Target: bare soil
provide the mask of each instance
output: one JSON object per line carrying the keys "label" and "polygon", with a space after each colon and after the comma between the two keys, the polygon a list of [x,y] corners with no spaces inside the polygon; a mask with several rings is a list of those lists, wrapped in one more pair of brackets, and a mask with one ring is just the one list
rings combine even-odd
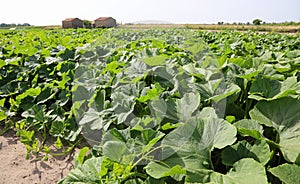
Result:
{"label": "bare soil", "polygon": [[4,136],[0,136],[0,184],[54,184],[56,183],[65,176],[66,176],[70,169],[74,167],[73,163],[74,151],[71,153],[62,157],[53,157],[49,156],[49,160],[44,162],[42,158],[32,157],[27,160],[25,159],[26,153],[26,149],[24,145],[20,142],[18,138],[13,131],[8,131]]}

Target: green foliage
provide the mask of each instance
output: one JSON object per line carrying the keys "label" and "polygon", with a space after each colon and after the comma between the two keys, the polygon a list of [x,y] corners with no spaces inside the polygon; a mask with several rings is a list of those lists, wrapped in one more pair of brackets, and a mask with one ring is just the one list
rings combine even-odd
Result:
{"label": "green foliage", "polygon": [[88,20],[83,20],[84,29],[85,28],[92,28],[92,22]]}
{"label": "green foliage", "polygon": [[300,181],[299,177],[300,171],[300,167],[298,165],[292,164],[284,164],[270,169],[270,172],[277,177],[282,181],[287,184],[292,184],[299,183]]}
{"label": "green foliage", "polygon": [[211,177],[211,182],[209,183],[223,184],[228,183],[232,184],[236,183],[259,184],[268,184],[267,180],[265,168],[259,163],[252,159],[248,158],[243,158],[238,161],[234,164],[232,169],[225,175],[217,173],[213,173]]}
{"label": "green foliage", "polygon": [[0,124],[7,129],[14,126],[21,140],[26,146],[27,156],[44,151],[46,161],[49,155],[55,155],[45,141],[50,137],[55,137],[53,145],[64,154],[73,149],[80,142],[82,134],[92,146],[83,148],[76,158],[75,167],[60,183],[265,183],[279,180],[288,183],[299,183],[297,176],[300,157],[299,143],[300,71],[300,36],[271,33],[267,34],[231,32],[227,31],[210,32],[183,30],[122,30],[118,29],[98,30],[34,30],[0,30]]}
{"label": "green foliage", "polygon": [[262,20],[258,19],[254,19],[252,23],[255,25],[260,25],[262,22]]}

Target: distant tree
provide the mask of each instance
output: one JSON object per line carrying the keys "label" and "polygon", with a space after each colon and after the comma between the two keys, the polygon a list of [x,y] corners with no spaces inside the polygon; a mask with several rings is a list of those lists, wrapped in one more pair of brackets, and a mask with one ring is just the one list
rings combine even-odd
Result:
{"label": "distant tree", "polygon": [[92,22],[88,20],[83,20],[84,28],[92,28]]}
{"label": "distant tree", "polygon": [[23,26],[32,26],[28,23],[23,23]]}
{"label": "distant tree", "polygon": [[250,25],[250,22],[245,23],[248,25]]}
{"label": "distant tree", "polygon": [[254,19],[252,23],[255,25],[260,25],[262,22],[262,20],[260,19]]}
{"label": "distant tree", "polygon": [[8,24],[4,23],[0,23],[0,27],[17,27],[28,26],[32,26],[28,23],[24,23],[22,24],[20,23],[16,24],[14,23]]}
{"label": "distant tree", "polygon": [[225,23],[223,22],[218,22],[218,25],[223,25]]}

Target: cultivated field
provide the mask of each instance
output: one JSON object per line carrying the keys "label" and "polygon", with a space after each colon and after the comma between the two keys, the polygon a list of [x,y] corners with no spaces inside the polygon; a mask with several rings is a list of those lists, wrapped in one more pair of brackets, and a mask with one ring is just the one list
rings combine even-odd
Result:
{"label": "cultivated field", "polygon": [[[145,183],[149,184],[164,183],[237,183],[250,184],[285,183],[292,184],[299,183],[300,165],[300,38],[299,34],[260,33],[253,31],[244,32],[228,30],[214,32],[198,30],[200,25],[188,25],[192,30],[183,25],[180,30],[172,26],[167,29],[144,27],[121,27],[121,29],[58,29],[0,30],[0,136],[0,158],[5,159],[5,169],[2,169],[0,183],[24,183],[28,182],[69,184],[76,183]],[[28,164],[29,171],[25,174],[14,172],[17,164]],[[7,153],[22,142],[24,152],[13,153],[14,157],[7,157]],[[71,162],[65,156],[71,156],[75,149],[77,153],[71,165],[58,165]],[[49,173],[52,177],[43,175]]]}

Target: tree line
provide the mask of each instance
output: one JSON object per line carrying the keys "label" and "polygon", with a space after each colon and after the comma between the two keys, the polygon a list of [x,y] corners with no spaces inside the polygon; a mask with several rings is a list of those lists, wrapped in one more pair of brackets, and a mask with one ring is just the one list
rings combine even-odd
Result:
{"label": "tree line", "polygon": [[27,23],[19,24],[21,23],[17,24],[13,23],[9,24],[5,23],[1,23],[0,26],[0,27],[4,28],[2,27],[18,27],[31,26],[29,23]]}
{"label": "tree line", "polygon": [[[285,25],[283,26],[292,25],[300,25],[300,22],[294,22],[292,21],[288,22],[274,23],[276,22],[270,23],[268,23],[260,19],[254,19],[251,24],[250,22],[244,23],[240,22],[238,23],[234,22],[231,24],[236,25],[252,25],[250,24],[255,25]],[[228,25],[231,23],[218,22],[218,25]]]}

